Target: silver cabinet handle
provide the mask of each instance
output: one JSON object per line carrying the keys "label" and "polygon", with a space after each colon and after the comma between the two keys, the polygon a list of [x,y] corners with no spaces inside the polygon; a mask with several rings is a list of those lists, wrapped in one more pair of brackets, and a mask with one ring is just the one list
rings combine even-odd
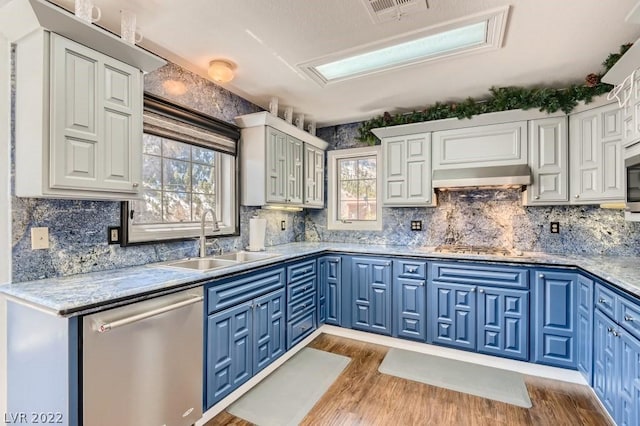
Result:
{"label": "silver cabinet handle", "polygon": [[389,262],[385,262],[384,266],[385,264],[385,266],[389,266],[392,264]]}
{"label": "silver cabinet handle", "polygon": [[612,333],[614,337],[620,337],[621,335],[620,333],[614,330],[613,329]]}
{"label": "silver cabinet handle", "polygon": [[539,278],[545,278],[545,275],[543,274],[539,274]]}
{"label": "silver cabinet handle", "polygon": [[470,292],[472,292],[472,293],[476,291],[476,290],[475,286],[474,288],[472,288],[471,287]]}
{"label": "silver cabinet handle", "polygon": [[97,332],[103,333],[128,324],[155,316],[193,304],[197,303],[203,300],[204,296],[198,296],[193,298],[155,309],[135,315],[110,322],[111,323],[105,323],[98,325]]}
{"label": "silver cabinet handle", "polygon": [[408,271],[410,273],[415,273],[417,272],[417,268],[409,268]]}
{"label": "silver cabinet handle", "polygon": [[425,284],[425,282],[423,281],[421,281],[416,284],[419,286],[424,286]]}
{"label": "silver cabinet handle", "polygon": [[484,289],[480,289],[479,291],[480,293],[484,293],[486,291]]}
{"label": "silver cabinet handle", "polygon": [[534,196],[535,201],[536,200],[540,199],[540,196],[536,195],[537,196]]}
{"label": "silver cabinet handle", "polygon": [[135,188],[136,188],[140,185],[137,183],[132,183],[132,187]]}
{"label": "silver cabinet handle", "polygon": [[576,194],[574,197],[577,199],[580,198],[580,195]]}
{"label": "silver cabinet handle", "polygon": [[634,321],[634,318],[629,315],[625,315],[624,318],[625,321],[630,322]]}
{"label": "silver cabinet handle", "polygon": [[607,327],[607,331],[610,333],[611,333],[615,330],[611,327]]}
{"label": "silver cabinet handle", "polygon": [[607,301],[604,299],[603,298],[599,298],[598,303],[605,305],[607,305]]}

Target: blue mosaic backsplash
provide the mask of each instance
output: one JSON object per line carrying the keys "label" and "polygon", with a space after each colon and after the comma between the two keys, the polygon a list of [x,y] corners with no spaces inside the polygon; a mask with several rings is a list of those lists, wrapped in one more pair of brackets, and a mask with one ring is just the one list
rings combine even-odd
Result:
{"label": "blue mosaic backsplash", "polygon": [[[120,225],[120,203],[108,201],[77,201],[21,198],[12,197],[12,253],[13,261],[12,280],[16,282],[90,272],[176,259],[197,255],[199,245],[195,240],[124,247],[107,244],[107,227]],[[145,76],[145,90],[183,105],[231,123],[235,116],[260,111],[259,107],[204,79],[173,64],[169,64]],[[255,208],[241,207],[240,237],[219,238],[220,245],[226,251],[244,249],[248,244],[248,221],[254,214],[267,219],[266,245],[275,245],[304,240],[304,215],[299,213],[267,211]],[[49,227],[50,248],[46,250],[31,250],[30,231],[31,227]],[[164,90],[163,83],[168,80],[180,81],[187,90],[183,95],[173,95]],[[286,221],[286,231],[281,231],[280,224],[282,220]],[[15,80],[12,75],[12,94],[16,91]],[[12,131],[12,150],[15,146],[15,131]]]}
{"label": "blue mosaic backsplash", "polygon": [[[640,256],[640,222],[625,222],[622,210],[601,209],[597,206],[575,206],[529,207],[522,206],[520,190],[484,190],[438,193],[438,206],[434,208],[383,208],[383,230],[379,232],[367,231],[332,231],[327,229],[327,210],[308,212],[305,219],[305,241],[311,241],[418,246],[434,246],[450,244],[493,246],[550,253],[627,256]],[[317,135],[330,144],[330,149],[343,149],[362,146],[356,139],[359,122],[319,129]],[[411,231],[410,220],[422,220],[422,231]],[[560,234],[550,234],[550,221],[560,222]]]}

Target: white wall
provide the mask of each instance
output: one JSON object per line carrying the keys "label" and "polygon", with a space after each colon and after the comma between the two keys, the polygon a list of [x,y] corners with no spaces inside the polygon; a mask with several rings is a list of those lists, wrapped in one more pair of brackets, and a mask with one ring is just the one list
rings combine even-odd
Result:
{"label": "white wall", "polygon": [[[0,283],[10,282],[11,268],[11,251],[10,232],[11,210],[11,200],[9,195],[11,166],[10,161],[10,44],[0,33]],[[6,344],[6,304],[4,298],[0,297],[0,413],[6,413],[7,390],[6,377],[7,379],[6,358],[7,351]]]}

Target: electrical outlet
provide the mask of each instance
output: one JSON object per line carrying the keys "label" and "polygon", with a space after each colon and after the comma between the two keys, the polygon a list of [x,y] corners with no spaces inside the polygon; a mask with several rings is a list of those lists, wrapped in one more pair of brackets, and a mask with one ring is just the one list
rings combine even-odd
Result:
{"label": "electrical outlet", "polygon": [[412,220],[411,223],[411,230],[414,231],[421,231],[422,229],[422,221],[420,220]]}
{"label": "electrical outlet", "polygon": [[48,227],[35,227],[31,229],[31,240],[32,250],[47,249],[49,248],[49,238]]}
{"label": "electrical outlet", "polygon": [[281,231],[285,231],[286,229],[286,221],[284,220],[282,220],[280,224],[281,226]]}
{"label": "electrical outlet", "polygon": [[550,222],[550,232],[553,233],[559,233],[559,222]]}
{"label": "electrical outlet", "polygon": [[120,227],[108,227],[108,244],[119,244],[120,242]]}

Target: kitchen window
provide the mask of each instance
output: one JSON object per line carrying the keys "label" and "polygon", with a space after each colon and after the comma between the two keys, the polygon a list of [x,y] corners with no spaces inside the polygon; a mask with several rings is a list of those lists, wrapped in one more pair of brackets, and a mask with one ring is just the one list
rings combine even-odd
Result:
{"label": "kitchen window", "polygon": [[328,152],[328,230],[382,230],[382,211],[379,197],[382,193],[381,182],[378,171],[380,163],[380,147],[359,148],[333,151]]}
{"label": "kitchen window", "polygon": [[[193,238],[199,236],[201,217],[206,210],[214,211],[219,229],[214,235],[238,235],[238,215],[236,138],[233,126],[184,108],[169,104],[160,98],[145,96],[145,106],[143,144],[142,195],[141,199],[123,203],[123,214],[124,244]],[[211,216],[207,216],[207,234],[212,235]],[[196,115],[189,120],[184,110]],[[204,127],[208,123],[216,126]]]}

